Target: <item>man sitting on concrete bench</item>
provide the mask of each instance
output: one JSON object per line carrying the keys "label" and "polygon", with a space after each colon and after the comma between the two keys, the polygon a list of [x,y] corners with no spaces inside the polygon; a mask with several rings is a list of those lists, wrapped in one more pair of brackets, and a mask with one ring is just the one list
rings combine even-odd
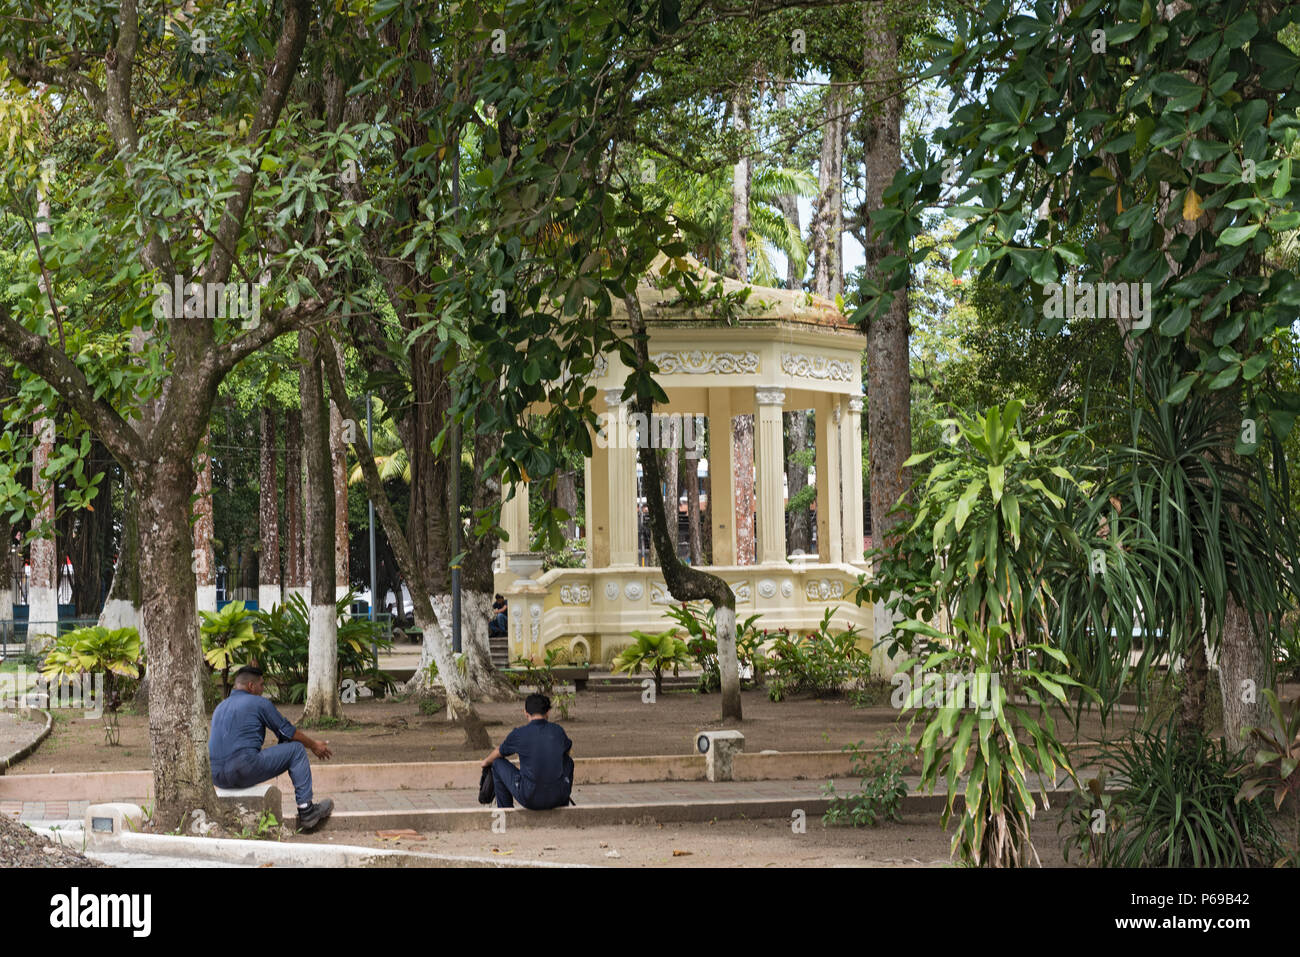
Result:
{"label": "man sitting on concrete bench", "polygon": [[[574,765],[569,753],[573,744],[561,726],[549,723],[547,717],[550,707],[549,698],[535,692],[525,699],[525,714],[529,722],[511,731],[501,745],[484,760],[481,767],[492,767],[497,807],[512,808],[516,799],[525,809],[542,810],[564,806],[569,803],[573,780]],[[514,754],[519,754],[519,768],[515,768],[505,757]]]}
{"label": "man sitting on concrete bench", "polygon": [[[253,665],[238,669],[230,696],[216,707],[213,713],[209,749],[213,783],[222,788],[243,789],[271,780],[287,770],[294,787],[300,829],[311,830],[323,823],[332,812],[333,802],[329,798],[314,804],[312,800],[312,777],[306,752],[309,748],[320,760],[333,756],[327,742],[318,742],[297,729],[283,717],[269,700],[262,697],[264,687],[263,672]],[[266,729],[273,730],[281,743],[263,750]]]}

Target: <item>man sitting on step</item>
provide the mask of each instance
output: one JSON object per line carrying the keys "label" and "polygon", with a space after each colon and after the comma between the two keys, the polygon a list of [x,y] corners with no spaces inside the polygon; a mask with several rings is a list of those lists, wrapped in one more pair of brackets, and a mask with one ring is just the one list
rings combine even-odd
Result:
{"label": "man sitting on step", "polygon": [[[318,742],[297,729],[283,717],[269,700],[262,697],[264,687],[263,672],[255,666],[244,666],[237,671],[230,696],[214,709],[209,745],[210,761],[214,785],[222,788],[243,789],[271,780],[287,770],[295,790],[299,828],[310,831],[325,821],[332,813],[333,803],[329,798],[315,804],[312,800],[312,776],[306,752],[309,748],[320,760],[333,756],[327,742]],[[267,728],[273,731],[281,743],[262,749]]]}
{"label": "man sitting on step", "polygon": [[[535,692],[525,699],[525,714],[529,722],[511,731],[501,745],[484,760],[480,766],[492,768],[497,806],[503,808],[513,807],[516,799],[525,809],[542,810],[565,806],[570,802],[575,764],[569,754],[573,744],[561,726],[549,723],[547,717],[550,707],[549,698]],[[519,768],[515,768],[504,756],[519,754]]]}

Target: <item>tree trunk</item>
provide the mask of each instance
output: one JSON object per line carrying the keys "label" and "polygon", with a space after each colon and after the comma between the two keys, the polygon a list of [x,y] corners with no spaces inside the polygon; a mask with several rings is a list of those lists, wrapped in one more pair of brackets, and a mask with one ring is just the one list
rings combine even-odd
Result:
{"label": "tree trunk", "polygon": [[[889,532],[900,520],[890,512],[910,486],[910,470],[902,465],[912,454],[910,392],[908,299],[906,289],[896,291],[887,312],[868,323],[868,430],[870,446],[870,489],[874,544],[879,548],[889,541]],[[888,96],[868,118],[865,154],[867,184],[864,214],[884,207],[883,193],[901,164],[900,131],[902,100],[897,74],[900,40],[887,20],[883,4],[871,3],[863,5],[866,42],[865,62],[867,79]],[[899,252],[872,234],[865,251],[865,279],[886,284],[880,263],[886,256]]]}
{"label": "tree trunk", "polygon": [[[807,486],[808,468],[798,454],[806,451],[808,445],[809,423],[810,416],[808,410],[796,410],[786,413],[786,468],[788,484],[788,496],[791,501]],[[811,511],[807,504],[789,510],[787,539],[788,549],[791,554],[798,552],[810,553],[812,548],[811,539]]]}
{"label": "tree trunk", "polygon": [[685,459],[684,476],[687,499],[688,534],[690,561],[692,565],[697,566],[704,564],[703,544],[701,530],[700,487],[698,469],[700,460],[687,455]]}
{"label": "tree trunk", "polygon": [[754,444],[754,416],[750,414],[736,415],[732,421],[733,486],[735,493],[735,512],[734,517],[736,540],[736,565],[754,564],[756,556],[755,527]]}
{"label": "tree trunk", "polygon": [[[425,574],[428,564],[417,565],[407,539],[397,519],[375,464],[373,453],[362,430],[358,428],[353,445],[364,474],[368,491],[387,535],[401,574],[410,583],[417,626],[423,629],[425,649],[436,664],[446,696],[449,717],[460,722],[466,733],[467,747],[490,748],[490,739],[469,695],[465,682],[456,668],[448,635],[442,629],[430,599],[433,592]],[[359,421],[333,358],[334,349],[330,339],[323,335],[324,365],[332,396],[348,418]],[[413,692],[428,691],[421,681],[423,675],[418,671],[406,689]]]}
{"label": "tree trunk", "polygon": [[1261,637],[1266,634],[1266,625],[1252,627],[1249,612],[1230,594],[1227,601],[1218,658],[1223,715],[1223,736],[1231,751],[1250,746],[1243,734],[1246,727],[1264,727],[1271,717],[1262,690],[1273,688],[1274,676],[1266,642]]}
{"label": "tree trunk", "polygon": [[197,455],[195,497],[193,508],[194,520],[192,528],[193,540],[193,558],[196,575],[196,602],[198,610],[216,613],[216,558],[213,545],[214,525],[211,458],[208,451],[212,434],[207,430]]}
{"label": "tree trunk", "polygon": [[1181,737],[1188,738],[1202,728],[1209,673],[1204,639],[1198,636],[1192,642],[1192,647],[1184,658],[1183,671],[1183,684],[1179,705],[1179,728]]}
{"label": "tree trunk", "polygon": [[285,461],[285,520],[283,525],[285,533],[285,569],[284,588],[286,601],[294,593],[301,594],[306,581],[307,574],[304,564],[303,533],[302,468],[303,443],[302,426],[302,414],[299,410],[289,409],[286,416]]}
{"label": "tree trunk", "polygon": [[[797,197],[792,193],[778,195],[776,203],[784,218],[790,225],[795,235],[802,235]],[[787,267],[786,288],[793,290],[802,290],[806,263],[798,261],[793,256],[786,256]],[[786,85],[784,81],[777,84],[774,90],[774,98],[777,109],[783,111],[787,108],[786,93]],[[793,165],[794,160],[792,144],[784,158],[787,165]]]}
{"label": "tree trunk", "polygon": [[[501,701],[518,700],[518,691],[492,664],[488,626],[493,596],[493,553],[501,541],[492,535],[466,541],[462,573],[462,643],[468,666],[468,687],[473,698]],[[475,433],[473,447],[473,477],[470,501],[471,514],[478,514],[500,501],[501,491],[499,482],[489,478],[485,470],[490,459],[500,448],[500,435],[496,433]],[[574,499],[570,503],[562,493],[560,504],[576,515],[576,493],[570,480],[569,487]]]}
{"label": "tree trunk", "polygon": [[842,264],[838,253],[842,246],[842,169],[843,141],[845,125],[841,116],[844,95],[840,87],[830,86],[825,93],[825,120],[818,164],[818,194],[811,225],[814,264],[813,293],[830,298],[842,290]]}
{"label": "tree trunk", "polygon": [[665,516],[674,557],[678,554],[679,507],[678,478],[680,452],[678,448],[680,434],[676,420],[670,417],[664,417],[661,424],[661,441],[662,451],[661,464],[664,486],[664,502]]}
{"label": "tree trunk", "polygon": [[[347,453],[344,435],[344,418],[336,404],[330,401],[329,436],[335,501],[333,513],[334,517],[335,583],[336,597],[342,599],[351,589],[349,557],[350,545],[348,518]],[[349,420],[349,429],[362,428],[364,424]]]}
{"label": "tree trunk", "polygon": [[[67,551],[73,563],[74,573],[72,596],[76,617],[98,616],[104,599],[103,586],[105,554],[113,526],[112,490],[116,464],[98,439],[93,439],[88,470],[90,474],[104,474],[104,479],[91,507],[80,511],[74,517]],[[8,612],[0,601],[0,621],[9,616]],[[5,548],[0,542],[0,553]]]}
{"label": "tree trunk", "polygon": [[284,600],[281,591],[281,570],[277,487],[278,479],[275,412],[270,406],[260,408],[260,479],[259,512],[260,550],[258,568],[258,608],[267,611]]}
{"label": "tree trunk", "polygon": [[141,579],[147,584],[142,612],[148,636],[147,661],[151,686],[148,712],[156,827],[160,832],[176,828],[194,808],[215,815],[215,794],[210,776],[203,688],[207,678],[198,629],[195,576],[192,567],[193,540],[190,524],[190,497],[197,481],[190,452],[175,448],[137,471],[133,476],[138,492]]}
{"label": "tree trunk", "polygon": [[330,418],[321,380],[321,352],[310,333],[300,332],[299,337],[299,355],[304,361],[299,373],[308,476],[310,578],[308,682],[302,720],[308,722],[340,717],[335,580],[335,516],[334,473],[330,445]]}
{"label": "tree trunk", "polygon": [[[730,248],[730,263],[728,275],[745,283],[749,276],[747,240],[750,222],[749,204],[751,180],[751,163],[747,153],[749,143],[742,141],[741,148],[743,152],[733,168],[732,206]],[[748,91],[737,90],[732,103],[732,114],[733,126],[740,134],[748,133],[749,124]]]}
{"label": "tree trunk", "polygon": [[[721,677],[722,719],[739,721],[743,719],[736,642],[735,596],[728,584],[720,577],[682,563],[671,546],[664,506],[658,456],[649,443],[638,443],[638,456],[644,474],[650,529],[660,560],[660,567],[670,593],[676,601],[708,600],[714,607],[717,646]],[[633,292],[624,297],[633,334],[638,374],[647,375],[650,364],[644,319],[637,295]],[[634,401],[634,407],[649,422],[654,409],[649,392],[641,392]]]}
{"label": "tree trunk", "polygon": [[36,420],[34,428],[38,441],[33,453],[32,472],[33,492],[40,504],[33,520],[33,527],[43,522],[49,523],[47,532],[31,542],[29,555],[30,573],[28,589],[28,644],[39,650],[52,643],[53,636],[57,634],[58,609],[57,604],[57,564],[54,531],[55,507],[55,483],[48,477],[43,475],[53,454],[55,435],[55,424],[52,418],[42,416]]}
{"label": "tree trunk", "polygon": [[556,498],[556,505],[567,512],[570,517],[565,523],[565,533],[568,540],[573,542],[577,537],[577,529],[578,503],[576,487],[576,472],[571,469],[562,469],[557,475]]}

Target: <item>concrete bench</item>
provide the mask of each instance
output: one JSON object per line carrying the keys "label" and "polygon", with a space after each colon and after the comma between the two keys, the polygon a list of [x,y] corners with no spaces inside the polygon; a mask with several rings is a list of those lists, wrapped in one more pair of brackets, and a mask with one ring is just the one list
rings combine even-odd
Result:
{"label": "concrete bench", "polygon": [[236,789],[217,787],[215,789],[219,805],[224,809],[233,810],[240,806],[256,813],[271,812],[279,819],[282,813],[282,793],[271,781],[248,788]]}

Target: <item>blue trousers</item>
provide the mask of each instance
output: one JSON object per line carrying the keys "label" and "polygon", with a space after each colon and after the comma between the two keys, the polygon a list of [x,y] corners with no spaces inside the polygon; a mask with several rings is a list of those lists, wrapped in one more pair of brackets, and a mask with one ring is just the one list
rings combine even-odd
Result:
{"label": "blue trousers", "polygon": [[312,778],[306,748],[301,742],[290,742],[272,746],[258,751],[249,750],[239,752],[229,758],[219,767],[213,766],[213,782],[219,787],[235,789],[247,788],[273,779],[287,770],[294,786],[296,802],[300,807],[312,802]]}
{"label": "blue trousers", "polygon": [[[520,806],[532,810],[542,810],[565,806],[569,802],[570,793],[567,788],[553,793],[535,793],[527,789],[520,770],[504,758],[498,758],[491,765],[494,782],[497,808],[513,808],[515,799],[519,801]],[[571,783],[572,777],[572,759],[566,759],[566,769]]]}

